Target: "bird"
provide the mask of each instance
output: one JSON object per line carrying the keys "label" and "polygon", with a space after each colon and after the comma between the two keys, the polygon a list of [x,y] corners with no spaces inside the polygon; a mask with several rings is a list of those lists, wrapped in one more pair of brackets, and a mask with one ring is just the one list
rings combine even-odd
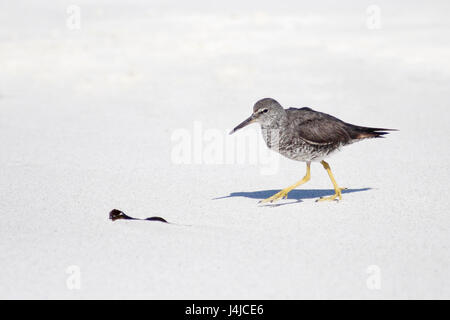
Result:
{"label": "bird", "polygon": [[306,174],[301,180],[266,199],[260,201],[260,203],[274,202],[284,198],[288,199],[288,193],[303,184],[309,181],[311,177],[311,162],[320,162],[327,172],[335,191],[334,195],[320,198],[315,201],[323,201],[342,200],[342,192],[346,188],[341,188],[336,181],[329,165],[325,160],[333,153],[340,150],[344,146],[363,140],[373,138],[380,138],[392,131],[397,131],[397,129],[376,128],[354,125],[343,121],[329,114],[313,110],[309,107],[284,109],[274,98],[264,98],[254,104],[252,115],[234,128],[230,133],[231,134],[253,123],[260,123],[264,140],[268,148],[277,152],[290,159],[306,163]]}

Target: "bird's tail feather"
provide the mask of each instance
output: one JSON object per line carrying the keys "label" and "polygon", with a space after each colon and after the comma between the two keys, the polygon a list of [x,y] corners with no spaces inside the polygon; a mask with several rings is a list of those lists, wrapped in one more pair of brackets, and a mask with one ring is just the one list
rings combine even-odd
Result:
{"label": "bird's tail feather", "polygon": [[365,127],[353,125],[350,124],[348,128],[350,128],[349,133],[352,139],[357,139],[378,138],[383,138],[384,135],[388,134],[393,131],[398,131],[397,129],[377,128]]}

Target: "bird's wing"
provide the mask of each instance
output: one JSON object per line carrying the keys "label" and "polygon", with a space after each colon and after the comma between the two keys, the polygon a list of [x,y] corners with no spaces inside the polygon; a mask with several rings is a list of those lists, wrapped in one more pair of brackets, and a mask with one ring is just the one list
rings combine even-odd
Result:
{"label": "bird's wing", "polygon": [[315,111],[309,108],[291,108],[286,110],[291,128],[295,134],[301,139],[311,144],[320,145],[325,145],[344,144],[349,143],[352,139],[349,133],[346,129],[346,123],[330,115]]}

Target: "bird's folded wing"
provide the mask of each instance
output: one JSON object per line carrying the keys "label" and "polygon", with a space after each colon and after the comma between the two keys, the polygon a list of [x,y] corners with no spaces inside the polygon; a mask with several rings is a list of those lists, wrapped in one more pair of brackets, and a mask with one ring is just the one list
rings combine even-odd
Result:
{"label": "bird's folded wing", "polygon": [[318,145],[324,145],[345,144],[351,141],[352,139],[346,129],[346,123],[330,115],[315,111],[309,108],[303,108],[299,109],[291,108],[287,110],[291,125],[291,129],[297,137],[308,143]]}

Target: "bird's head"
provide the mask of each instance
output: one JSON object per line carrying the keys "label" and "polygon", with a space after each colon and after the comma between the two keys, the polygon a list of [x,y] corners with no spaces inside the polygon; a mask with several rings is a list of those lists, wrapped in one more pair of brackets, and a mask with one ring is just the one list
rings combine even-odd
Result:
{"label": "bird's head", "polygon": [[285,111],[281,105],[275,100],[271,98],[265,98],[256,102],[253,108],[253,114],[233,129],[230,133],[231,134],[245,127],[250,124],[255,122],[259,123],[263,125],[269,126],[274,123],[278,123],[285,115]]}

